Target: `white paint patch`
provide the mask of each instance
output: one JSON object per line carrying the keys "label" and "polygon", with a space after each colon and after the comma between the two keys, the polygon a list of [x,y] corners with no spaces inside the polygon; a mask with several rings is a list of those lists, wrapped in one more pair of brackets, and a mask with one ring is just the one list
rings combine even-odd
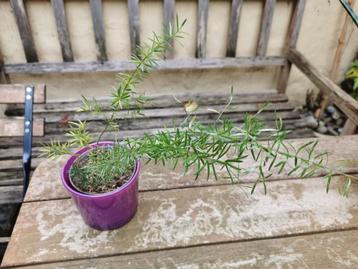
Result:
{"label": "white paint patch", "polygon": [[158,208],[150,214],[148,220],[145,221],[141,233],[135,237],[135,245],[144,247],[148,247],[154,244],[160,243],[169,246],[175,246],[179,243],[188,244],[193,235],[198,236],[204,236],[211,233],[215,233],[218,226],[223,225],[223,216],[215,205],[212,205],[204,202],[200,199],[194,200],[188,209],[181,215],[177,217],[176,209],[176,205],[171,198],[168,200],[162,201]]}
{"label": "white paint patch", "polygon": [[239,268],[243,266],[247,266],[249,265],[251,266],[256,264],[257,263],[257,259],[255,258],[251,258],[253,259],[248,259],[244,260],[229,262],[225,262],[220,265],[221,267],[219,268]]}
{"label": "white paint patch", "polygon": [[198,189],[194,197],[177,200],[173,198],[163,198],[158,200],[159,205],[150,212],[147,218],[143,220],[142,230],[135,237],[135,243],[131,250],[142,248],[147,248],[163,246],[174,246],[227,240],[234,239],[263,237],[282,234],[287,234],[340,226],[348,223],[353,217],[350,210],[357,201],[356,197],[349,199],[343,198],[337,193],[333,191],[327,195],[324,191],[324,183],[314,180],[292,184],[283,183],[279,182],[273,185],[272,195],[262,195],[258,193],[252,196],[247,197],[243,195],[242,190],[233,185],[231,188],[219,187],[203,189]]}
{"label": "white paint patch", "polygon": [[37,253],[31,257],[33,258],[37,261],[41,261],[41,257],[49,253],[49,250],[47,249],[39,249],[38,253]]}
{"label": "white paint patch", "polygon": [[292,269],[290,268],[295,269],[297,264],[300,264],[300,268],[309,268],[309,267],[301,262],[303,255],[299,253],[294,254],[290,254],[286,253],[285,254],[279,255],[270,255],[267,260],[264,261],[264,267],[269,268],[282,269],[287,268]]}
{"label": "white paint patch", "polygon": [[27,195],[31,200],[40,199],[44,197],[48,197],[48,194],[55,193],[60,191],[64,191],[60,179],[60,171],[62,166],[68,156],[64,156],[59,159],[55,160],[48,159],[43,161],[36,169],[32,178]]}
{"label": "white paint patch", "polygon": [[[347,249],[344,243],[344,242],[345,241],[338,237],[334,237],[336,238],[331,238],[328,240],[328,244],[326,244],[325,251],[327,255],[330,260],[341,265],[341,268],[354,268],[352,267],[358,264],[358,256],[354,253],[353,253],[351,249]],[[330,247],[326,245],[330,245],[335,247]]]}
{"label": "white paint patch", "polygon": [[176,269],[198,269],[200,268],[199,265],[195,264],[180,264],[176,266]]}
{"label": "white paint patch", "polygon": [[[40,240],[48,240],[51,238],[60,236],[59,245],[61,247],[77,253],[91,252],[95,252],[100,248],[102,248],[108,242],[110,237],[108,231],[101,232],[93,230],[84,223],[77,209],[73,206],[64,206],[61,208],[52,208],[51,203],[46,206],[37,209],[36,216],[37,227],[40,234]],[[43,255],[47,253],[37,253],[37,255]]]}

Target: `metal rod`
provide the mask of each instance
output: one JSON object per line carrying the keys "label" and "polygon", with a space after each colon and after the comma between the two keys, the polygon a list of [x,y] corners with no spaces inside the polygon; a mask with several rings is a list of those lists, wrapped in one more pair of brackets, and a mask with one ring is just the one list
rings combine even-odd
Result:
{"label": "metal rod", "polygon": [[354,11],[349,3],[345,0],[340,0],[341,3],[350,16],[357,27],[358,27],[358,16]]}

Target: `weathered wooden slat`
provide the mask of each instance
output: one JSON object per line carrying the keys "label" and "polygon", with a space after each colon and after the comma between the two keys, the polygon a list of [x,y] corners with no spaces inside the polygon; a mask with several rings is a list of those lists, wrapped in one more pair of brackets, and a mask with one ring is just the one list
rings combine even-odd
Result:
{"label": "weathered wooden slat", "polygon": [[[146,119],[146,118],[134,120],[122,121],[118,120],[118,126],[122,132],[137,131],[142,130],[144,134],[146,129],[151,130],[155,129],[162,130],[164,125],[168,128],[172,128],[180,124],[186,117],[177,117],[175,118],[164,118]],[[283,126],[286,131],[294,131],[300,128],[307,127],[307,123],[301,119],[292,117],[291,119],[283,119]],[[61,125],[56,123],[52,123],[50,124],[46,124],[45,129],[46,134],[51,136],[52,135],[64,134],[64,132],[68,132],[70,130],[69,126],[65,124]],[[95,133],[106,127],[104,121],[88,121],[87,130],[92,133]],[[234,125],[239,126],[243,123],[244,119],[244,115],[242,114],[240,115],[232,115],[228,116],[224,115],[223,118],[231,120]],[[215,117],[213,116],[198,116],[197,119],[204,125],[211,124],[215,121]],[[270,119],[269,115],[265,115],[262,117],[267,118],[265,121],[265,126],[268,128],[275,128],[275,122],[273,117]]]}
{"label": "weathered wooden slat", "polygon": [[65,9],[63,0],[51,0],[51,2],[53,10],[56,23],[57,31],[63,59],[63,61],[68,62],[72,62],[74,59],[73,54],[68,27],[68,25],[66,19]]}
{"label": "weathered wooden slat", "polygon": [[0,183],[0,187],[3,186],[12,186],[21,185],[23,184],[23,180],[22,178],[18,178],[4,179],[1,176]]}
{"label": "weathered wooden slat", "polygon": [[[239,58],[221,58],[199,59],[171,59],[159,62],[155,70],[185,70],[208,69],[235,68],[244,68],[271,67],[284,66],[287,62],[285,57],[267,57],[263,58],[249,57],[241,57]],[[121,72],[132,71],[135,69],[135,65],[129,61],[121,61],[119,62],[109,61],[102,64],[97,62],[57,63],[38,63],[16,64],[4,64],[4,71],[9,74],[16,73],[38,74],[51,73],[72,73],[95,72]]]}
{"label": "weathered wooden slat", "polygon": [[298,67],[332,102],[336,105],[358,126],[358,102],[348,94],[339,87],[332,81],[327,77],[321,74],[300,52],[295,49],[291,48],[288,54],[288,59]]}
{"label": "weathered wooden slat", "polygon": [[91,258],[172,248],[228,242],[234,242],[288,235],[296,235],[337,230],[358,229],[358,202],[357,185],[353,185],[349,199],[340,196],[336,190],[336,179],[332,184],[333,190],[329,194],[325,194],[325,182],[322,178],[270,182],[270,192],[266,196],[262,188],[257,188],[255,195],[249,197],[246,191],[237,186],[230,185],[139,193],[139,209],[131,222],[120,229],[109,232],[100,232],[89,228],[82,220],[71,199],[27,203],[23,204],[2,264],[4,266],[11,266]]}
{"label": "weathered wooden slat", "polygon": [[239,28],[240,17],[241,11],[243,4],[243,0],[232,0],[230,18],[228,34],[227,47],[226,57],[236,57],[236,51],[237,43]]}
{"label": "weathered wooden slat", "polygon": [[10,237],[0,237],[0,260],[2,260],[2,258],[5,252],[8,242],[10,241]]}
{"label": "weathered wooden slat", "polygon": [[302,23],[306,1],[307,0],[297,0],[296,3],[294,11],[292,16],[290,25],[288,33],[287,46],[286,45],[288,51],[289,48],[295,48],[297,44]]}
{"label": "weathered wooden slat", "polygon": [[[297,43],[301,26],[305,8],[306,0],[297,0],[295,4],[294,9],[289,28],[285,46],[285,54],[287,54],[290,48],[295,48]],[[292,63],[288,61],[281,69],[279,77],[277,86],[278,92],[283,93],[286,91]]]}
{"label": "weathered wooden slat", "polygon": [[350,135],[355,134],[357,130],[357,126],[352,120],[348,119],[347,120],[340,135]]}
{"label": "weathered wooden slat", "polygon": [[[22,149],[15,145],[10,148],[1,148],[5,145],[0,144],[0,160],[7,160],[18,159],[22,158]],[[285,130],[289,131],[290,133],[294,132],[295,133],[300,129],[305,128],[307,125],[304,119],[284,119],[283,122]],[[150,123],[146,125],[154,127],[148,127],[149,130],[156,129],[160,129],[157,127],[163,127],[163,124],[166,124],[170,129],[174,124],[168,120],[168,122],[160,122],[160,118],[159,120],[154,120]],[[124,125],[122,131],[129,132],[129,130],[136,130],[136,132],[141,129],[142,132],[146,131],[141,128],[139,128],[142,121],[137,124],[133,121],[133,125],[125,126]],[[63,134],[63,132],[59,130],[54,130],[52,125],[45,125],[46,132],[46,136],[50,134]],[[37,158],[40,154],[40,148],[36,147],[33,147],[32,156]],[[265,123],[268,128],[275,128],[275,121],[270,120]],[[310,133],[312,134],[304,137],[313,137],[313,132]],[[96,122],[92,122],[88,124],[91,126],[92,124],[96,125]],[[101,125],[97,125],[99,126],[104,127]]]}
{"label": "weathered wooden slat", "polygon": [[[143,166],[141,172],[141,178],[139,182],[139,191],[146,191],[160,189],[164,190],[168,189],[183,188],[214,185],[232,184],[230,180],[223,178],[217,181],[212,176],[207,180],[206,175],[202,175],[197,181],[194,180],[195,176],[193,169],[189,170],[185,175],[180,165],[173,171],[171,167],[153,163],[145,164],[143,161]],[[57,160],[46,160],[40,163],[34,173],[25,199],[26,202],[45,200],[57,199],[69,197],[68,193],[63,187],[60,181],[60,172],[66,158],[66,155]],[[335,163],[343,159],[351,160],[357,157],[358,147],[357,138],[353,136],[338,139],[332,138],[319,139],[318,150],[320,152],[328,151],[330,155],[329,161],[332,168],[341,165],[341,170],[347,173],[358,173],[358,168],[353,164],[344,167],[341,162]],[[291,168],[287,168],[287,171],[283,171],[282,174],[273,174],[270,180],[293,179],[296,175],[287,176]],[[257,178],[256,174],[242,176],[241,183],[253,183]],[[305,143],[309,140],[314,140],[316,139],[296,139],[291,141],[294,145],[299,146]],[[252,161],[245,161],[241,167],[252,167]],[[219,177],[226,174],[224,170],[220,172],[218,168],[218,173]],[[317,171],[317,176],[321,176],[325,173]],[[346,151],[342,151],[344,147]]]}
{"label": "weathered wooden slat", "polygon": [[[172,28],[173,27],[175,26],[175,0],[164,0],[164,28],[166,32],[168,28],[169,30],[170,24]],[[171,47],[168,48],[165,54],[165,58],[168,59],[173,58],[174,52],[174,41],[173,39],[170,43]]]}
{"label": "weathered wooden slat", "polygon": [[[19,159],[15,160],[1,160],[0,163],[0,171],[22,169],[22,159]],[[34,158],[32,161],[31,165],[31,169],[33,169],[37,167],[44,159],[42,158]]]}
{"label": "weathered wooden slat", "polygon": [[71,261],[41,265],[35,265],[30,269],[53,269],[57,268],[84,269],[92,267],[99,268],[114,268],[120,264],[122,269],[163,268],[171,269],[178,268],[178,265],[185,268],[225,268],[230,269],[267,268],[304,268],[308,267],[319,269],[336,268],[347,269],[356,263],[358,256],[358,241],[355,239],[357,235],[357,231],[347,231],[280,238],[245,242],[222,244],[218,244],[207,246],[193,247],[137,254],[116,256],[86,260]]}
{"label": "weathered wooden slat", "polygon": [[139,0],[127,0],[128,7],[129,27],[131,51],[132,54],[136,54],[137,50],[137,46],[141,45],[140,44],[140,28],[139,7]]}
{"label": "weathered wooden slat", "polygon": [[0,236],[10,237],[17,217],[19,211],[20,205],[19,203],[7,203],[9,204],[4,204],[0,205]]}
{"label": "weathered wooden slat", "polygon": [[260,56],[261,57],[266,56],[269,40],[271,27],[272,25],[274,11],[276,3],[276,0],[266,0],[265,2],[263,14],[260,31],[258,44],[256,52],[256,56]]}
{"label": "weathered wooden slat", "polygon": [[[181,123],[186,117],[187,117],[183,109],[176,109],[175,111],[171,111],[170,115],[165,115],[165,110],[158,111],[152,110],[153,113],[158,112],[159,115],[129,118],[124,119],[121,117],[127,114],[120,112],[115,115],[115,119],[121,131],[136,130],[143,130],[156,128],[160,129],[164,126],[170,128]],[[43,115],[46,117],[45,133],[48,135],[59,134],[69,131],[68,121],[79,120],[86,121],[87,123],[88,131],[95,132],[105,127],[104,117],[95,117],[91,114],[85,114],[69,115],[68,113],[54,114]],[[266,126],[271,128],[275,127],[274,121],[279,117],[283,120],[285,130],[290,130],[306,126],[306,122],[300,119],[300,115],[294,111],[290,111],[288,106],[286,111],[285,109],[275,111],[274,110],[263,112],[257,117],[265,122]],[[242,108],[245,110],[232,110],[228,113],[223,113],[223,118],[232,120],[230,121],[235,124],[239,125],[244,122],[247,113],[256,113],[259,107],[260,106],[254,107]],[[196,115],[198,121],[199,121],[203,124],[212,124],[218,116],[212,112],[199,111]],[[145,112],[146,115],[152,112]],[[179,112],[176,114],[171,114],[175,112]]]}
{"label": "weathered wooden slat", "polygon": [[[46,135],[43,137],[33,137],[33,146],[38,147],[44,144],[50,143],[52,139],[60,142],[64,142],[68,141],[68,137],[67,137],[62,134],[52,134],[50,135]],[[119,138],[124,137],[136,138],[141,137],[145,134],[153,135],[160,131],[166,130],[162,128],[153,128],[155,129],[150,129],[142,130],[144,129],[136,130],[125,130],[121,132],[121,136]],[[303,128],[299,128],[289,133],[288,134],[287,138],[291,139],[295,138],[310,137],[314,137],[314,134],[311,129]],[[9,138],[5,137],[1,139],[0,148],[16,147],[22,144],[22,137],[13,137]],[[102,137],[103,140],[113,140],[118,138],[118,133],[110,132],[106,132]],[[96,132],[91,134],[95,138],[99,136],[100,132]],[[262,139],[268,139],[268,137],[263,134]]]}
{"label": "weathered wooden slat", "polygon": [[[17,136],[22,137],[24,134],[24,119],[22,118],[0,118],[0,137],[10,137]],[[33,122],[33,136],[44,136],[44,120],[42,119],[35,119]]]}
{"label": "weathered wooden slat", "polygon": [[21,203],[23,199],[23,187],[21,186],[1,186],[0,189],[0,205],[5,204]]}
{"label": "weathered wooden slat", "polygon": [[[144,116],[136,115],[131,116],[130,119],[128,118],[128,114],[122,111],[116,112],[114,114],[114,119],[117,120],[126,119],[131,120],[139,119],[152,118],[168,118],[179,119],[187,117],[184,109],[180,108],[173,108],[171,112],[170,109],[149,109],[143,110]],[[66,125],[67,121],[75,121],[79,120],[84,121],[94,121],[105,120],[107,115],[111,115],[111,112],[104,112],[99,115],[94,115],[90,113],[84,113],[52,115],[51,114],[46,116],[46,123],[57,123],[62,126]],[[287,110],[279,111],[278,110],[275,117],[274,108],[261,113],[258,116],[259,119],[266,120],[273,120],[277,118],[288,119],[296,119],[300,118],[300,114],[296,111],[290,111],[290,105],[286,106]],[[235,112],[240,112],[240,107],[230,110],[234,113],[226,113],[225,116],[227,118],[233,118],[237,116],[237,121],[243,121],[246,111],[256,112],[261,106],[253,107],[248,106],[242,109],[241,114],[235,114]],[[217,119],[217,113],[210,111],[208,111],[204,108],[203,108],[193,113],[193,115],[202,116],[203,118],[208,117],[213,119]]]}
{"label": "weathered wooden slat", "polygon": [[[117,119],[122,119],[126,118],[127,120],[136,119],[152,118],[153,119],[158,118],[179,117],[183,117],[187,116],[184,107],[182,106],[165,107],[161,108],[151,108],[151,107],[143,109],[143,115],[140,116],[132,115],[129,119],[128,114],[134,111],[130,110],[124,110],[119,112],[115,115]],[[74,108],[69,108],[64,111],[58,109],[52,110],[40,110],[35,113],[36,117],[45,117],[49,123],[55,122],[61,119],[72,118],[76,116],[86,118],[89,120],[99,120],[104,117],[98,116],[94,116],[86,112],[76,113],[72,113]],[[266,104],[263,100],[262,102],[243,104],[232,104],[229,108],[225,110],[224,115],[228,115],[232,113],[245,113],[256,112]],[[200,104],[198,108],[191,114],[198,116],[208,116],[212,117],[216,113],[211,109],[215,109],[218,111],[224,110],[225,105],[212,105]],[[284,102],[278,102],[267,106],[263,113],[277,111],[277,112],[290,111],[294,110],[294,106],[292,104]],[[103,115],[107,114],[111,111],[103,110]],[[295,111],[294,113],[297,117],[300,114]]]}
{"label": "weathered wooden slat", "polygon": [[[18,169],[14,170],[6,170],[4,171],[0,170],[0,176],[1,180],[13,180],[23,178],[23,173],[22,169]],[[20,185],[18,184],[8,184],[11,185]],[[3,184],[1,185],[5,185],[7,184]]]}
{"label": "weathered wooden slat", "polygon": [[[190,100],[195,101],[200,106],[218,105],[227,103],[229,99],[229,95],[208,93],[196,93],[184,94],[180,93],[175,95],[176,99],[171,95],[164,95],[148,96],[148,101],[143,104],[143,108],[154,108],[179,107],[183,107],[183,104]],[[283,94],[279,94],[274,90],[265,90],[254,94],[250,93],[246,94],[242,93],[237,94],[233,94],[231,104],[247,104],[268,102],[269,103],[275,105],[276,103],[287,102],[288,100],[287,96]],[[64,101],[50,101],[42,105],[36,105],[34,108],[34,114],[41,113],[68,112],[76,112],[83,102],[79,100],[66,100]],[[7,116],[19,116],[24,106],[18,105],[17,107],[13,106],[5,112]],[[111,109],[111,98],[97,98],[97,100],[101,105],[102,109],[106,111]],[[135,108],[136,104],[134,102],[128,107]],[[179,99],[183,103],[177,103]]]}
{"label": "weathered wooden slat", "polygon": [[10,4],[14,13],[15,18],[18,29],[24,50],[27,62],[36,62],[38,61],[38,57],[36,51],[31,28],[28,18],[23,0],[10,0]]}
{"label": "weathered wooden slat", "polygon": [[[18,146],[20,147],[4,148],[6,149],[2,148],[0,150],[0,160],[7,160],[18,159],[22,158],[23,152],[22,146]],[[40,148],[36,147],[33,147],[32,152],[32,156],[36,157],[39,156],[40,152]],[[1,173],[0,176],[1,178]]]}
{"label": "weathered wooden slat", "polygon": [[198,12],[197,27],[196,48],[196,57],[199,58],[205,58],[206,56],[206,48],[207,30],[208,18],[209,0],[198,0]]}
{"label": "weathered wooden slat", "polygon": [[[15,84],[0,84],[0,104],[9,104],[24,103],[25,101],[25,85]],[[43,83],[38,85],[34,85],[34,103],[38,104],[42,104],[45,103],[46,99],[46,87]]]}
{"label": "weathered wooden slat", "polygon": [[103,18],[102,11],[102,0],[90,0],[90,7],[92,16],[92,20],[95,38],[96,46],[96,52],[98,61],[102,63],[106,61],[107,61],[106,47],[105,42],[105,35]]}
{"label": "weathered wooden slat", "polygon": [[[18,147],[14,147],[6,149],[0,147],[0,160],[4,160],[19,159],[22,155],[22,149]],[[294,131],[300,128],[304,128],[308,125],[304,119],[284,119],[283,122],[285,130],[290,131]],[[167,121],[169,122],[160,123],[161,119],[154,120],[147,126],[154,126],[152,127],[148,127],[148,129],[158,128],[159,127],[163,127],[163,124],[171,128],[173,127],[173,122]],[[63,133],[63,130],[58,130],[52,129],[54,125],[46,125],[45,127],[47,136],[49,133],[56,134]],[[130,130],[143,129],[139,127],[142,122],[137,124],[133,121],[133,125],[126,126],[125,127],[123,123],[123,130]],[[33,147],[32,156],[36,157],[40,155],[40,148]],[[267,128],[271,128],[275,127],[275,121],[268,121],[264,123],[266,124]],[[209,121],[212,123],[214,120]],[[91,122],[89,125],[93,124]],[[96,122],[93,123],[97,124]]]}
{"label": "weathered wooden slat", "polygon": [[10,78],[8,74],[6,74],[3,67],[4,63],[3,58],[0,52],[0,83],[11,83],[10,80]]}

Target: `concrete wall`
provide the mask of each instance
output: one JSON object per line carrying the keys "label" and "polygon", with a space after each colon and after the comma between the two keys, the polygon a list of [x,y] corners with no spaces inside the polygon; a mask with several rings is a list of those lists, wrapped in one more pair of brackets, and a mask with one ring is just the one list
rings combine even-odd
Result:
{"label": "concrete wall", "polygon": [[[277,69],[267,69],[263,70],[224,70],[169,72],[156,72],[150,75],[147,80],[140,85],[140,90],[149,94],[185,92],[215,91],[226,92],[233,85],[237,91],[256,91],[275,87],[278,74]],[[337,0],[308,0],[307,3],[298,47],[323,73],[328,74],[331,67],[340,32],[344,19],[344,11]],[[48,99],[78,98],[82,94],[93,96],[102,96],[110,91],[115,83],[116,73],[104,73],[102,74],[79,74],[15,75],[11,76],[12,82],[45,82],[48,86]],[[54,62],[61,61],[61,53],[50,1],[40,0],[27,0],[26,4],[40,62]],[[80,0],[66,0],[65,5],[69,25],[71,40],[76,61],[90,61],[96,59],[94,38],[88,1]],[[104,0],[104,17],[108,57],[112,60],[128,59],[130,54],[129,44],[128,19],[126,1]],[[207,57],[225,57],[226,40],[230,10],[230,1],[210,1],[207,43]],[[0,0],[0,46],[4,61],[8,63],[17,63],[24,62],[25,58],[13,15],[8,1]],[[243,7],[237,49],[239,56],[253,56],[256,49],[263,1],[246,0]],[[194,57],[195,50],[196,15],[197,1],[177,0],[176,11],[180,18],[187,18],[188,22],[185,28],[185,39],[179,44],[175,44],[176,50],[175,57],[180,58]],[[292,7],[292,0],[279,0],[275,12],[268,52],[269,55],[281,55]],[[142,41],[151,36],[152,31],[160,32],[163,21],[162,1],[152,1],[146,0],[140,2],[141,34]],[[307,90],[315,87],[294,68],[289,80],[288,95],[295,103],[302,103]],[[358,30],[350,25],[349,34],[349,41],[345,47],[339,74],[340,80],[358,49]],[[358,0],[354,8],[358,11]]]}

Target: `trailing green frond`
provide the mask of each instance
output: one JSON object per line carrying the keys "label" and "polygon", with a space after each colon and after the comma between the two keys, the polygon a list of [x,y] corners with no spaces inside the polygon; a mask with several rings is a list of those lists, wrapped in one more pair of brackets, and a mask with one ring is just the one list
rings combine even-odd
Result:
{"label": "trailing green frond", "polygon": [[69,142],[70,145],[75,146],[80,146],[82,147],[88,145],[92,140],[91,136],[87,130],[87,123],[79,120],[80,121],[75,122],[71,121],[70,123],[69,121],[70,126],[70,130],[66,135],[70,137]]}
{"label": "trailing green frond", "polygon": [[[267,182],[272,175],[284,173],[292,177],[310,177],[318,173],[326,174],[326,189],[328,193],[334,174],[343,175],[345,180],[340,186],[340,192],[347,197],[352,181],[357,181],[356,177],[342,173],[337,173],[327,167],[328,163],[328,153],[317,151],[318,142],[313,140],[298,146],[293,145],[286,139],[288,132],[284,130],[283,120],[277,118],[274,127],[267,127],[262,120],[262,111],[266,109],[268,104],[262,106],[256,114],[245,114],[243,125],[237,126],[231,121],[225,118],[225,113],[230,107],[234,94],[232,87],[226,106],[220,111],[213,109],[209,110],[218,116],[213,124],[203,124],[196,119],[195,112],[198,108],[198,103],[191,101],[185,103],[176,100],[185,106],[186,118],[171,129],[167,128],[153,135],[146,134],[139,138],[126,138],[120,143],[116,142],[112,147],[98,148],[91,151],[85,158],[79,159],[70,172],[76,186],[87,192],[105,191],[118,186],[124,182],[129,175],[137,159],[144,159],[165,164],[169,162],[175,168],[181,163],[186,174],[192,168],[196,180],[204,174],[208,180],[213,177],[217,181],[219,177],[229,179],[234,183],[240,182],[240,178],[246,175],[255,176],[257,179],[252,186],[251,193],[255,193],[260,183],[265,193],[267,192]],[[96,99],[90,100],[83,96],[80,111],[98,113],[105,116],[105,126],[96,139],[99,142],[106,131],[119,131],[116,113],[120,110],[128,110],[128,113],[136,113],[142,116],[142,109],[147,101],[146,97],[137,93],[136,88],[149,72],[157,67],[164,54],[170,47],[173,40],[182,38],[182,29],[186,21],[180,23],[177,18],[176,24],[166,27],[163,35],[157,35],[155,32],[149,42],[137,47],[137,53],[130,58],[134,66],[132,72],[119,74],[118,79],[118,84],[111,93],[111,104],[109,113],[103,113],[104,109]],[[52,142],[42,150],[44,154],[50,157],[70,153],[70,147],[86,146],[93,141],[85,121],[70,122],[69,139],[67,143]]]}
{"label": "trailing green frond", "polygon": [[58,141],[52,141],[47,145],[42,145],[42,146],[40,150],[41,152],[40,157],[44,157],[55,158],[62,155],[71,154],[70,145],[69,143],[61,143]]}
{"label": "trailing green frond", "polygon": [[139,103],[143,104],[145,101],[142,96],[137,94],[135,90],[136,86],[146,77],[146,75],[158,65],[158,61],[162,59],[164,54],[171,45],[171,42],[175,39],[181,38],[182,30],[186,22],[186,19],[180,24],[177,18],[176,27],[170,26],[166,28],[163,35],[158,35],[154,32],[152,38],[149,39],[150,43],[144,43],[142,46],[138,46],[135,54],[131,56],[131,60],[135,67],[134,71],[129,74],[120,74],[119,82],[116,88],[112,93],[112,107],[114,110],[127,109],[131,103]]}

